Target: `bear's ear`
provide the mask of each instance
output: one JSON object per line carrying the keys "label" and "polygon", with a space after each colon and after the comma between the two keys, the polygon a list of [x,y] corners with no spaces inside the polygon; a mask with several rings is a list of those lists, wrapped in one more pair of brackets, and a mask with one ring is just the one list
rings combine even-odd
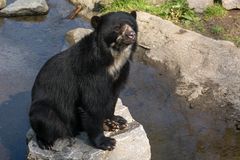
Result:
{"label": "bear's ear", "polygon": [[137,15],[136,11],[132,11],[130,14],[136,19]]}
{"label": "bear's ear", "polygon": [[98,29],[97,28],[99,25],[101,21],[101,17],[97,16],[93,16],[91,19],[91,24],[94,29]]}

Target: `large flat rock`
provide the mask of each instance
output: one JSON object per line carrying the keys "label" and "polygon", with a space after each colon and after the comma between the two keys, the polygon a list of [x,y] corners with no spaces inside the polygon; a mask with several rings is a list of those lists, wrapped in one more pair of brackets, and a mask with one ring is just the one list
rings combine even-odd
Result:
{"label": "large flat rock", "polygon": [[45,0],[16,0],[16,1],[10,4],[4,8],[5,9],[0,10],[0,16],[10,17],[11,16],[25,16],[40,15],[47,14],[49,9],[49,8]]}
{"label": "large flat rock", "polygon": [[228,10],[235,9],[240,9],[240,0],[222,0],[222,4],[224,8]]}
{"label": "large flat rock", "polygon": [[6,0],[0,0],[0,9],[4,8],[6,5]]}
{"label": "large flat rock", "polygon": [[[209,89],[213,89],[214,95],[217,100],[231,104],[238,109],[240,109],[240,49],[235,46],[232,42],[212,39],[204,36],[195,32],[184,29],[176,25],[169,21],[161,19],[160,17],[155,16],[142,12],[138,12],[139,36],[139,43],[150,48],[150,50],[145,55],[147,59],[166,65],[168,70],[170,70],[178,76],[177,80],[179,83],[176,88],[176,92],[181,95],[188,97],[188,100],[192,100],[203,94]],[[219,87],[214,88],[212,84]]]}
{"label": "large flat rock", "polygon": [[29,152],[28,157],[29,160],[46,160],[44,159],[55,160],[63,159],[80,160],[131,160],[135,159],[138,160],[150,160],[151,156],[149,141],[145,132],[143,128],[139,123],[134,120],[129,112],[128,108],[122,104],[120,98],[117,103],[116,108],[115,114],[123,116],[128,122],[128,127],[123,130],[115,132],[105,132],[105,135],[113,137],[117,140],[116,148],[112,151],[105,151],[94,148],[90,143],[87,137],[86,133],[82,132],[79,136],[71,140],[72,141],[64,140],[56,142],[53,147],[54,151],[48,150],[43,150],[39,148],[36,142],[35,134],[31,128],[27,134],[28,144],[28,148]]}
{"label": "large flat rock", "polygon": [[70,46],[76,43],[85,36],[93,31],[92,29],[81,28],[77,28],[72,30],[71,30],[67,32],[65,38],[67,42]]}
{"label": "large flat rock", "polygon": [[192,8],[197,12],[202,13],[208,6],[212,6],[214,2],[214,0],[187,0],[189,4],[189,7]]}

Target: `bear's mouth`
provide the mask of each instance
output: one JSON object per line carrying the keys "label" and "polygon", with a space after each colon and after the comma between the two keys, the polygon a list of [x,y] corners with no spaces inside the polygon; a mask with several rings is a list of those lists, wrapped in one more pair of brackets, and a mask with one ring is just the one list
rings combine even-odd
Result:
{"label": "bear's mouth", "polygon": [[129,45],[135,43],[136,41],[135,35],[127,35],[123,37],[123,41],[122,41],[124,44]]}

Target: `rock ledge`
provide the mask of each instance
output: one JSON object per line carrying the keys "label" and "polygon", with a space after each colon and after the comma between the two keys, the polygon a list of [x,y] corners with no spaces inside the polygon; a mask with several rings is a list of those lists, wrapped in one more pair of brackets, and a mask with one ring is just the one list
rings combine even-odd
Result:
{"label": "rock ledge", "polygon": [[180,95],[187,97],[190,102],[208,91],[212,92],[216,101],[220,103],[222,108],[231,105],[240,111],[240,91],[240,48],[237,48],[232,42],[220,40],[215,40],[192,31],[184,29],[176,25],[169,21],[161,19],[160,17],[155,16],[142,12],[137,13],[139,29],[139,43],[144,46],[146,46],[150,49],[145,53],[146,61],[150,60],[156,63],[164,64],[168,70],[175,74],[178,83],[175,91]]}

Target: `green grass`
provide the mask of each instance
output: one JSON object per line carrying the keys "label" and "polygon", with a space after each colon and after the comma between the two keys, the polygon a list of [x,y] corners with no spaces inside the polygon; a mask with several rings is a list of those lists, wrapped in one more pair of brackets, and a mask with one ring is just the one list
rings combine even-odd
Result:
{"label": "green grass", "polygon": [[189,22],[187,21],[182,24],[183,27],[187,29],[195,31],[199,33],[204,33],[206,30],[204,25],[202,21],[200,20],[199,21],[191,22]]}
{"label": "green grass", "polygon": [[224,33],[225,31],[223,27],[218,25],[215,26],[214,25],[211,29],[211,32],[216,35],[219,35]]}
{"label": "green grass", "polygon": [[238,36],[230,36],[228,35],[224,37],[226,38],[224,39],[234,42],[234,44],[238,47],[240,47],[240,37]]}
{"label": "green grass", "polygon": [[238,36],[239,37],[235,37],[234,36],[233,41],[236,45],[238,47],[240,47],[240,37]]}
{"label": "green grass", "polygon": [[171,0],[166,2],[162,5],[160,7],[161,13],[160,11],[160,16],[166,19],[171,20],[177,22],[181,21],[182,22],[193,22],[198,20],[198,18],[196,14],[193,10],[188,7],[188,4],[186,0]]}
{"label": "green grass", "polygon": [[146,0],[114,0],[113,2],[108,5],[103,7],[102,10],[103,13],[114,11],[130,11],[132,10],[143,11],[162,17],[162,18],[176,22],[176,23],[181,22],[185,23],[186,22],[194,22],[198,20],[200,20],[199,19],[193,10],[188,7],[188,4],[186,0],[169,0],[161,5],[159,6],[152,5]]}
{"label": "green grass", "polygon": [[204,12],[204,14],[205,18],[210,19],[208,18],[217,17],[221,17],[226,15],[227,13],[227,11],[218,3],[215,4],[215,5],[207,7],[207,8]]}
{"label": "green grass", "polygon": [[[109,1],[113,2],[103,6],[102,5],[101,12],[104,13],[115,11],[132,11],[134,10],[147,12],[154,15],[159,16],[163,18],[174,22],[188,29],[194,30],[201,33],[206,33],[208,29],[207,27],[206,29],[203,22],[206,21],[211,20],[211,18],[226,16],[227,12],[221,5],[221,0],[214,0],[215,4],[216,5],[210,6],[206,9],[202,15],[197,14],[191,9],[188,6],[187,0],[168,0],[164,3],[159,6],[150,4],[147,0],[111,0]],[[222,26],[216,25],[209,29],[211,33],[216,36],[221,37],[224,39],[232,41],[239,47],[240,47],[240,37],[232,36],[228,36],[227,37],[226,32]]]}
{"label": "green grass", "polygon": [[149,7],[149,4],[144,0],[113,0],[112,3],[109,4],[105,6],[104,5],[101,11],[102,12],[107,13],[105,12],[120,11],[124,11],[139,10],[143,10]]}

